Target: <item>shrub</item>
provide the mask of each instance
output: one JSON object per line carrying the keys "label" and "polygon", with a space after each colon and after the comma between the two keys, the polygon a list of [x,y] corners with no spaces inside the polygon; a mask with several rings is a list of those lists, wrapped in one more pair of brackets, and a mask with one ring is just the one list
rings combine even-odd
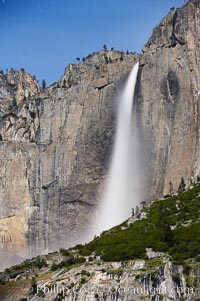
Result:
{"label": "shrub", "polygon": [[123,273],[123,269],[114,269],[112,270],[108,270],[107,273],[109,275],[113,275],[119,277],[121,277]]}
{"label": "shrub", "polygon": [[82,277],[84,275],[90,276],[90,273],[85,270],[82,270],[81,273]]}
{"label": "shrub", "polygon": [[185,264],[183,266],[183,272],[185,275],[189,275],[191,268],[189,265]]}
{"label": "shrub", "polygon": [[86,262],[86,259],[85,258],[80,256],[81,257],[76,258],[75,261],[76,264],[80,264]]}
{"label": "shrub", "polygon": [[8,282],[6,280],[2,279],[0,279],[0,285],[4,285]]}
{"label": "shrub", "polygon": [[86,283],[86,279],[85,278],[81,278],[80,283],[81,284],[85,284]]}
{"label": "shrub", "polygon": [[31,264],[32,266],[40,269],[44,267],[47,267],[47,264],[45,260],[40,258],[41,257],[38,257],[34,260],[33,260]]}
{"label": "shrub", "polygon": [[70,256],[70,252],[68,250],[64,249],[60,249],[60,251],[61,255],[66,256]]}
{"label": "shrub", "polygon": [[31,286],[31,293],[35,295],[36,293],[37,295],[37,284],[35,278],[36,277],[32,277]]}

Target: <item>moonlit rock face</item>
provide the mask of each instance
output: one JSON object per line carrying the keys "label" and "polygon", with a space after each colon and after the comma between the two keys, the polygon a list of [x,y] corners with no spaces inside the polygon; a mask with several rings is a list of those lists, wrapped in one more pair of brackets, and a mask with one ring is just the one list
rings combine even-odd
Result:
{"label": "moonlit rock face", "polygon": [[138,144],[136,132],[133,126],[133,106],[134,94],[139,66],[138,62],[133,68],[129,76],[124,89],[121,94],[119,108],[115,142],[113,152],[110,169],[108,182],[102,202],[102,206],[99,211],[99,215],[95,231],[97,234],[104,230],[106,230],[124,221],[131,215],[131,210],[139,203],[139,195],[137,191],[138,184],[138,180],[137,176],[138,172]]}

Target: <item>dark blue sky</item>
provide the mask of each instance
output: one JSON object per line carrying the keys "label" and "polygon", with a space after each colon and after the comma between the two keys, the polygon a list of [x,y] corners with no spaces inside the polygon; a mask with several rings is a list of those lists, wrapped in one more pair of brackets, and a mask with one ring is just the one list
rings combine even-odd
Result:
{"label": "dark blue sky", "polygon": [[76,62],[76,57],[82,57],[102,48],[104,43],[110,48],[140,52],[142,47],[151,34],[153,28],[167,13],[171,7],[180,7],[184,2],[184,0],[0,0],[0,69],[12,68],[17,69],[24,68],[30,73],[40,79],[45,78],[49,84],[57,80],[63,73],[64,69],[67,64]]}

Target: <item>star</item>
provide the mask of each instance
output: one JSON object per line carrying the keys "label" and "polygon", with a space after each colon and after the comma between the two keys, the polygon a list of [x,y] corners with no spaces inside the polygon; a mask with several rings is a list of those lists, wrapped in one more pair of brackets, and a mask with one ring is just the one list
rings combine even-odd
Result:
{"label": "star", "polygon": [[42,10],[40,4],[37,2],[38,11],[41,13],[42,13]]}

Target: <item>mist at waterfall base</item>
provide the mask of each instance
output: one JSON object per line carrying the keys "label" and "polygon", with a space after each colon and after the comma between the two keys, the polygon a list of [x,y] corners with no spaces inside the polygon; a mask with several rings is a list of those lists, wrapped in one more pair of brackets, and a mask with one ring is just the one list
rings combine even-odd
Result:
{"label": "mist at waterfall base", "polygon": [[133,68],[128,78],[124,88],[119,98],[118,116],[115,141],[111,161],[107,184],[105,188],[105,193],[104,193],[101,206],[98,211],[95,224],[94,230],[93,232],[98,235],[103,231],[108,229],[121,223],[131,216],[132,208],[135,208],[141,200],[140,197],[140,169],[139,146],[136,127],[133,126],[134,98],[136,84],[139,65],[138,62]]}

